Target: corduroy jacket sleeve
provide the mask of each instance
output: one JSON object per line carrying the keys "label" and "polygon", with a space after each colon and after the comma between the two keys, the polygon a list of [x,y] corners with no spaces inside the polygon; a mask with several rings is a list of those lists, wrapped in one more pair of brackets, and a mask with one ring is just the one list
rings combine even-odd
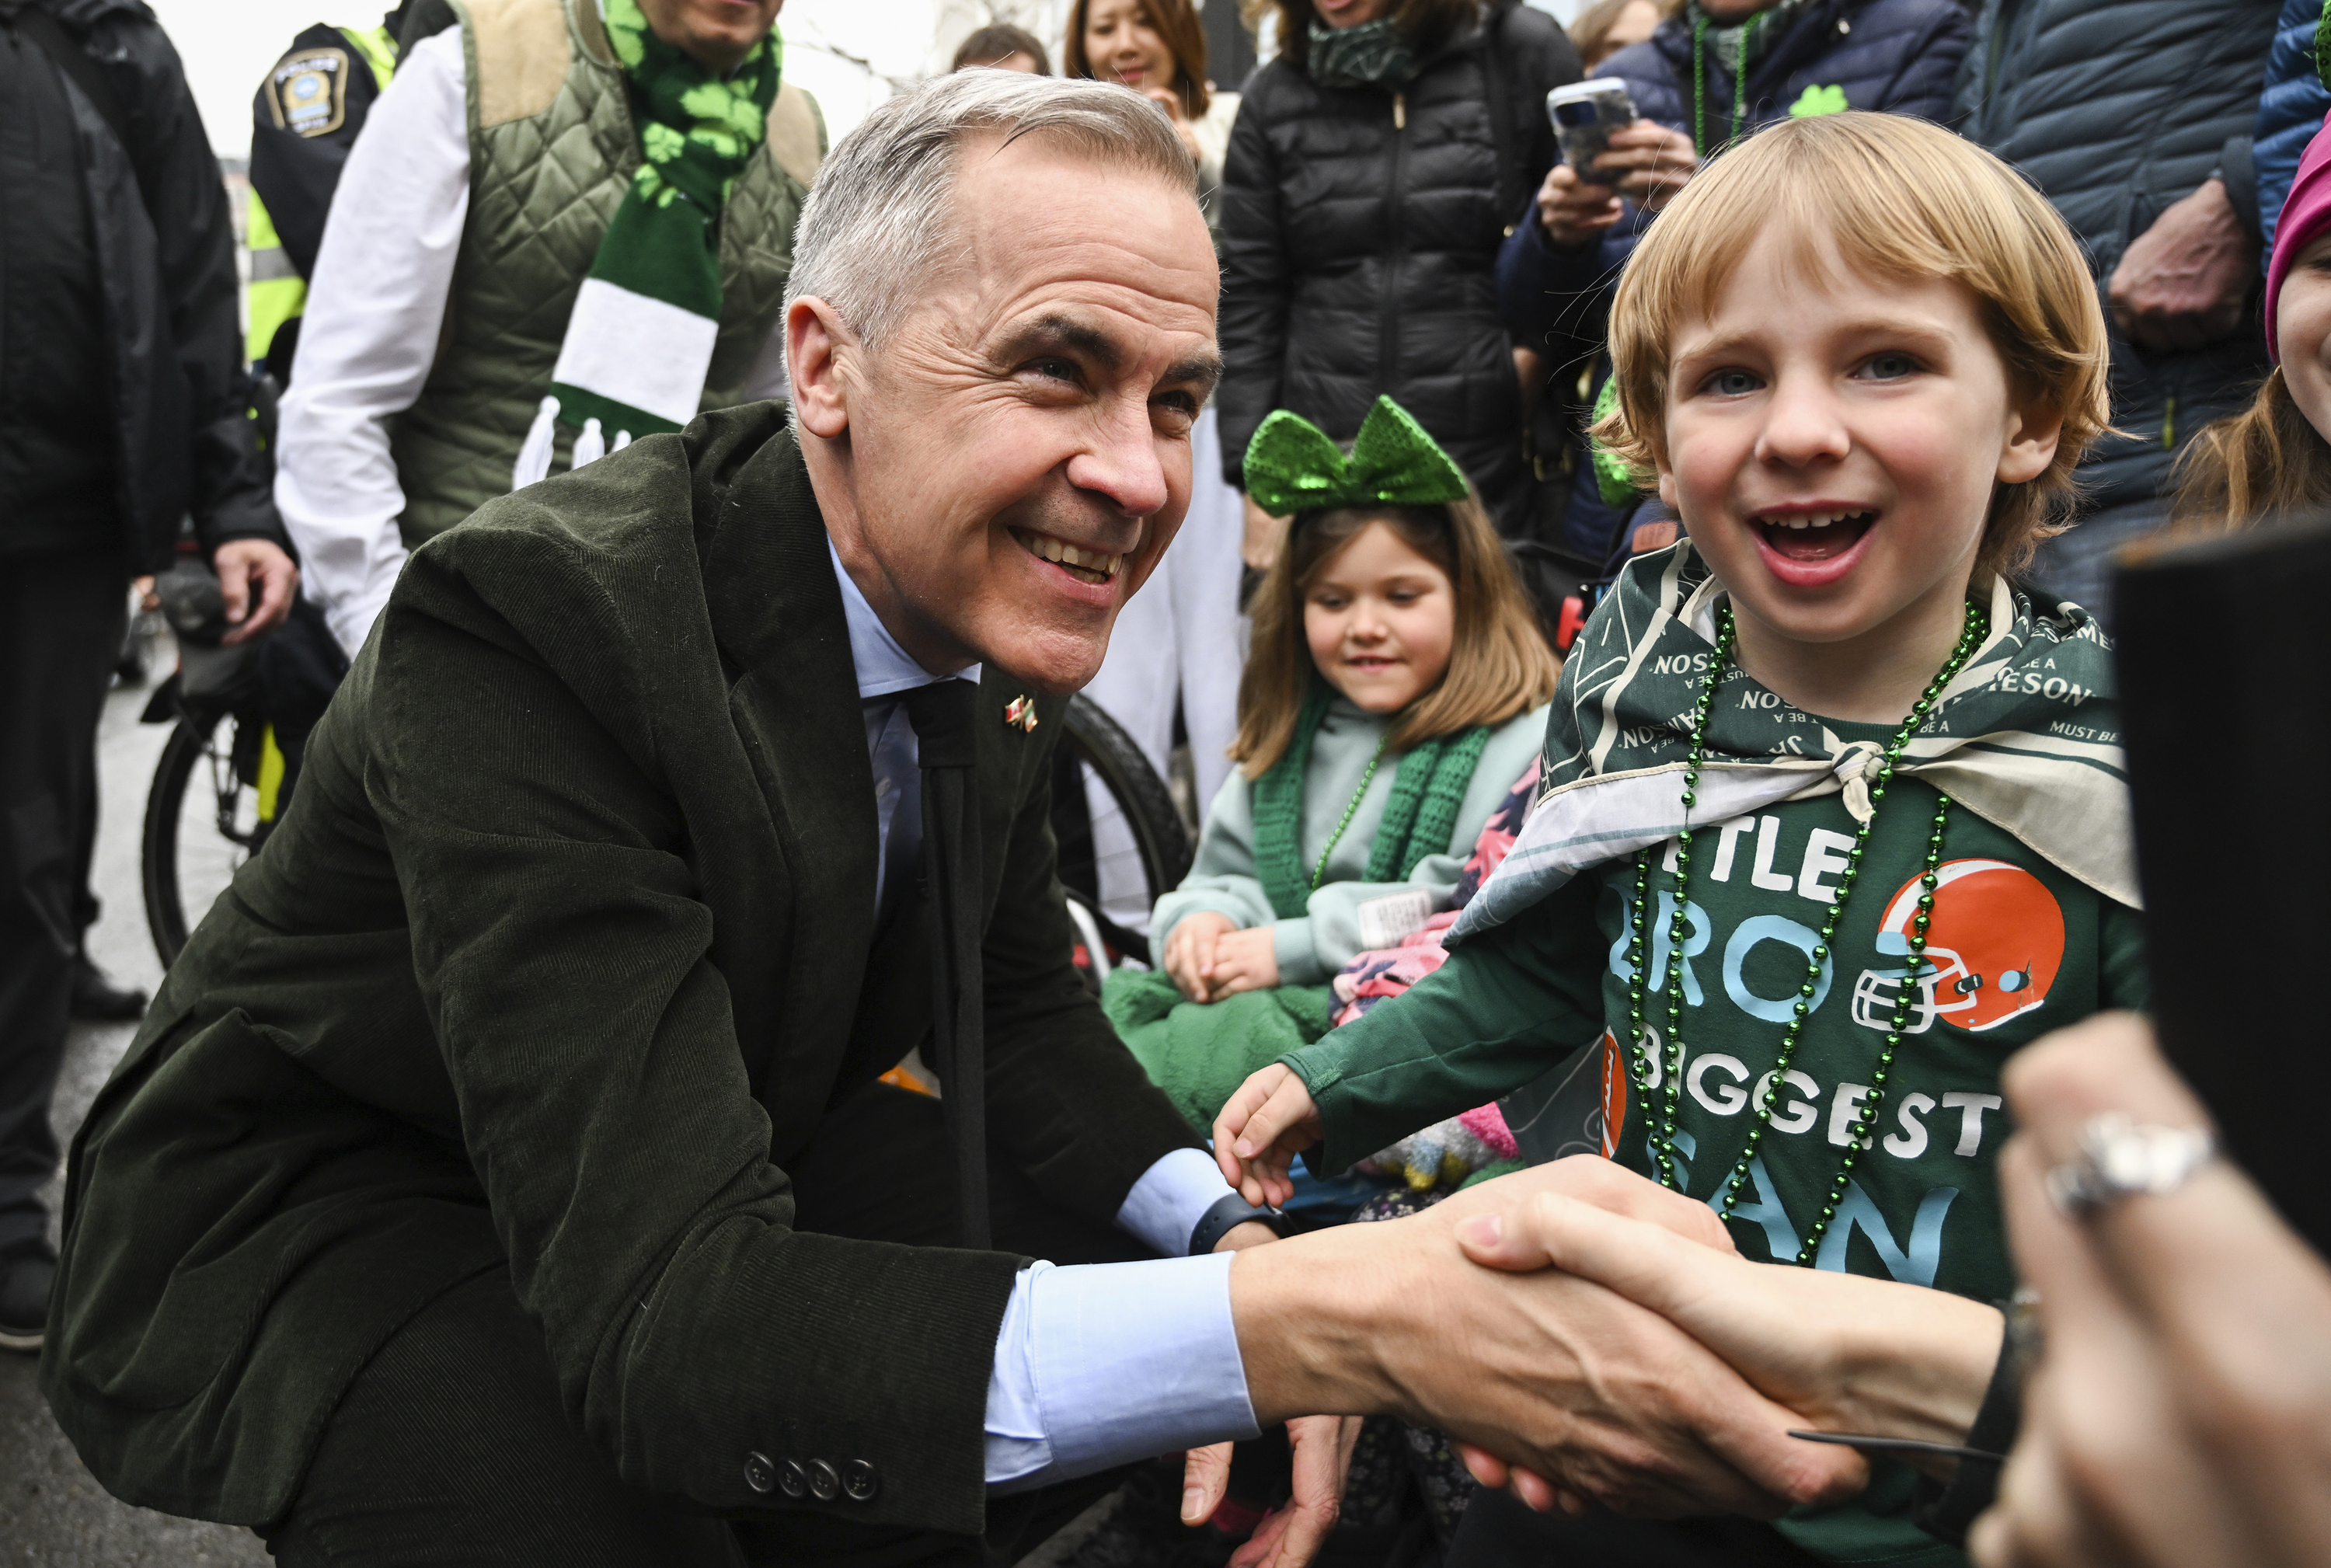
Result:
{"label": "corduroy jacket sleeve", "polygon": [[[587,690],[557,676],[583,647],[623,635],[601,586],[551,539],[512,542],[511,576],[567,606],[571,643],[556,660],[540,657],[434,556],[417,556],[379,632],[367,790],[409,911],[414,969],[457,1098],[463,1145],[484,1188],[519,1300],[540,1325],[566,1403],[628,1482],[729,1510],[805,1507],[863,1524],[976,1533],[985,1516],[983,1416],[995,1337],[1019,1259],[1004,1254],[904,1247],[794,1232],[790,1182],[769,1160],[771,1126],[747,1078],[723,974],[708,960],[713,932],[673,800],[653,774],[656,714],[618,689]],[[880,1482],[871,1498],[790,1502],[767,1487],[771,1461],[823,1459],[845,1471],[862,1459]],[[634,669],[652,650],[614,648],[603,667]]]}
{"label": "corduroy jacket sleeve", "polygon": [[[1020,805],[1004,856],[1004,879],[985,940],[984,970],[989,1134],[994,1147],[1028,1175],[1050,1202],[1100,1223],[1111,1223],[1132,1188],[1157,1160],[1177,1148],[1198,1146],[1187,1125],[1120,1041],[1070,963],[1076,938],[1056,879],[1049,769]],[[1064,703],[1047,702],[1042,710],[1048,720]]]}

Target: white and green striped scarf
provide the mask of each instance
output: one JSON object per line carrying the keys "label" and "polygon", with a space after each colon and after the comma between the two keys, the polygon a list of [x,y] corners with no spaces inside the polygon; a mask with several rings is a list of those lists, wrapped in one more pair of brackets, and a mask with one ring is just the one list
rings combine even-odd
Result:
{"label": "white and green striped scarf", "polygon": [[576,430],[571,465],[578,468],[636,436],[681,429],[698,411],[717,337],[722,300],[716,222],[735,181],[761,147],[782,72],[782,39],[775,28],[723,79],[652,33],[636,0],[605,0],[604,17],[610,44],[634,90],[631,100],[639,113],[642,162],[615,212],[577,296],[547,390],[513,468],[514,489],[546,477],[559,421]]}
{"label": "white and green striped scarf", "polygon": [[[1695,699],[1716,640],[1715,614],[1726,592],[1688,542],[1631,561],[1577,640],[1561,678],[1548,727],[1540,795],[1510,853],[1458,919],[1451,941],[1506,922],[1588,870],[1673,839],[1686,822],[1681,797]],[[1990,632],[1904,752],[1898,771],[1921,779],[2098,891],[2133,908],[2140,906],[2110,647],[2088,613],[2066,602],[2041,612],[2023,591],[1996,578],[1990,583]],[[1735,662],[1725,671],[1710,717],[1691,823],[1702,827],[1786,801],[1841,792],[1857,820],[1867,820],[1883,748],[1866,741],[1847,742],[1749,678]]]}

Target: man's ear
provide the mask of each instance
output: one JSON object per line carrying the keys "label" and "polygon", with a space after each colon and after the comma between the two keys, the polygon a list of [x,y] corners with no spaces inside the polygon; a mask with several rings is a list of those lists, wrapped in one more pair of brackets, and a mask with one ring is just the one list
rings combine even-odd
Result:
{"label": "man's ear", "polygon": [[785,361],[796,425],[812,434],[830,442],[845,435],[849,425],[848,401],[851,379],[844,361],[853,356],[860,345],[831,305],[822,298],[802,298],[788,307],[785,321]]}
{"label": "man's ear", "polygon": [[2047,471],[2057,453],[2064,421],[2062,412],[2039,400],[2024,400],[2011,406],[1996,478],[2005,484],[2022,484],[2037,479]]}

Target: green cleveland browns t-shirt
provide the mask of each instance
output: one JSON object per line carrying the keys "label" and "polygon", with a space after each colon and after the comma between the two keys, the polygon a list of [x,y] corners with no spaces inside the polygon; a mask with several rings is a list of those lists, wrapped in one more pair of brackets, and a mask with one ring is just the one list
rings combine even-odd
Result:
{"label": "green cleveland browns t-shirt", "polygon": [[[1871,1098],[1878,1057],[1903,991],[1910,995],[1903,1038],[1842,1203],[1819,1245],[1815,1265],[2003,1301],[2014,1288],[1997,1196],[1996,1157],[2012,1130],[1999,1088],[2002,1064],[2024,1043],[2105,1008],[2142,1006],[2145,998],[2138,915],[2077,881],[1962,805],[1950,812],[1924,964],[1911,974],[1906,942],[1938,794],[1915,779],[1898,777],[1882,803],[1792,1061],[1774,1081],[1778,1048],[1855,836],[1841,794],[1789,802],[1729,822],[1696,825],[1683,951],[1683,1086],[1676,1113],[1677,1175],[1689,1195],[1716,1200],[1744,1148],[1755,1101],[1769,1096],[1773,1118],[1731,1214],[1730,1231],[1746,1258],[1793,1261],[1824,1200],[1858,1116]],[[1507,924],[1473,937],[1406,995],[1286,1059],[1308,1084],[1327,1127],[1327,1167],[1339,1168],[1410,1131],[1523,1086],[1597,1036],[1603,1061],[1603,1151],[1636,1172],[1652,1175],[1641,1098],[1630,1079],[1627,921],[1635,878],[1632,858],[1589,872]],[[1912,1473],[1881,1461],[1868,1492],[1842,1507],[1799,1510],[1777,1527],[1829,1562],[1953,1564],[1965,1560],[1908,1522]],[[1675,849],[1671,841],[1652,871],[1647,938],[1649,1056],[1663,1060]],[[1827,722],[1841,740],[1887,741],[1891,727]]]}

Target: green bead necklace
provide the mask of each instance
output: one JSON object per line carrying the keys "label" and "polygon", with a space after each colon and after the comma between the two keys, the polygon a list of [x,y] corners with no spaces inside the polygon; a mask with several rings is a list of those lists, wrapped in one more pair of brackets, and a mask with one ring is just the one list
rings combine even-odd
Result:
{"label": "green bead necklace", "polygon": [[1368,790],[1384,755],[1384,745],[1382,740],[1367,764],[1361,781],[1333,832],[1329,836],[1316,864],[1310,880],[1310,891],[1317,892],[1321,883],[1330,856],[1351,822]]}
{"label": "green bead necklace", "polygon": [[[1638,854],[1629,927],[1629,987],[1632,1074],[1660,1184],[1682,1189],[1675,1175],[1675,1138],[1684,1056],[1682,1031],[1684,954],[1693,837],[1689,824],[1715,693],[1733,654],[1736,630],[1729,604],[1719,609],[1717,642],[1694,707],[1689,751],[1683,779],[1684,825],[1678,834],[1673,915],[1670,917],[1665,1036],[1658,1101],[1654,1103],[1645,1016],[1643,981],[1652,849]],[[1755,1100],[1746,1142],[1722,1190],[1718,1216],[1728,1221],[1771,1118],[1773,1093],[1789,1069],[1812,1004],[1838,926],[1858,878],[1877,813],[1904,750],[1946,689],[1988,634],[1987,614],[1971,600],[1955,648],[1884,750],[1878,775],[1870,786],[1870,817],[1860,824],[1780,1043],[1774,1065]],[[1840,1169],[1795,1260],[1808,1266],[1843,1199],[1850,1176],[1883,1100],[1887,1079],[1907,1027],[1917,974],[1922,968],[1951,801],[1941,795],[1933,819],[1917,909],[1908,937],[1908,964],[1870,1087],[1845,1146]]]}
{"label": "green bead necklace", "polygon": [[[1695,151],[1703,161],[1712,156],[1707,136],[1705,47],[1709,24],[1705,13],[1695,10],[1693,32]],[[1746,82],[1751,43],[1761,28],[1764,17],[1760,12],[1745,23],[1739,34],[1736,63],[1736,86],[1730,129],[1726,143],[1727,150],[1741,138],[1746,109]]]}

